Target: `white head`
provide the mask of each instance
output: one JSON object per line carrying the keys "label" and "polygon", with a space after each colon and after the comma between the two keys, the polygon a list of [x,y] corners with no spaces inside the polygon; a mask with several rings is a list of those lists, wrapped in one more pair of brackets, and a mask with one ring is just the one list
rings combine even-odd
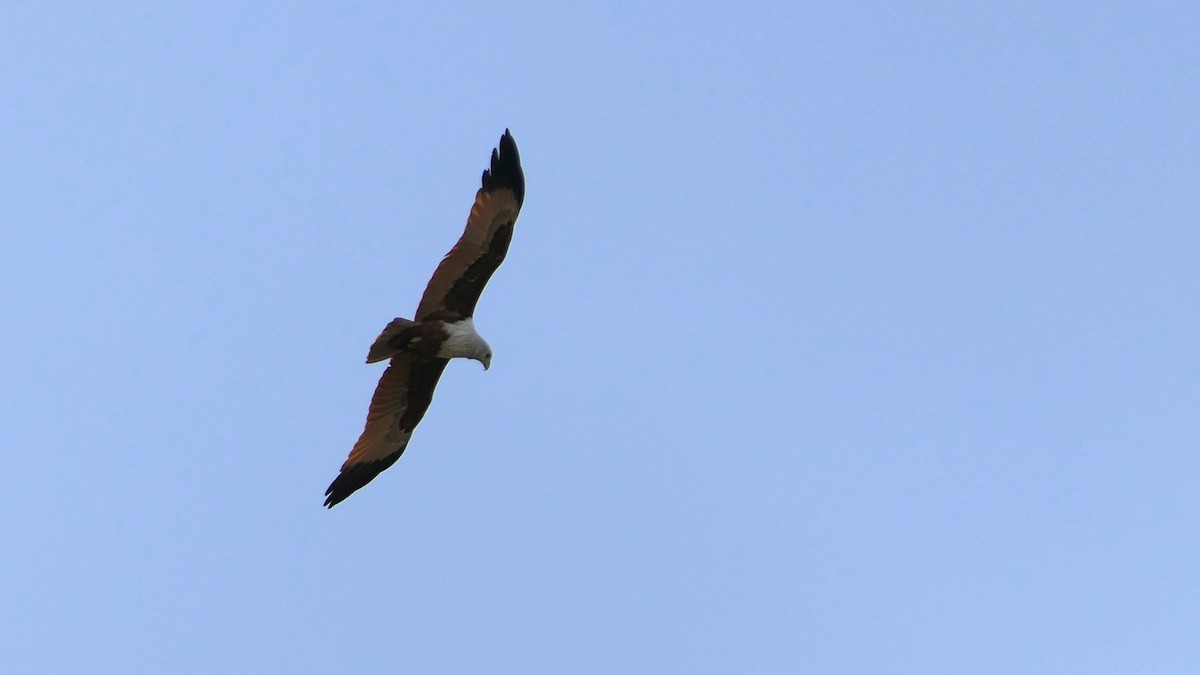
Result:
{"label": "white head", "polygon": [[468,318],[457,322],[444,324],[447,337],[440,349],[438,355],[444,358],[467,358],[479,361],[486,370],[490,367],[492,352],[490,345],[475,331],[472,319]]}

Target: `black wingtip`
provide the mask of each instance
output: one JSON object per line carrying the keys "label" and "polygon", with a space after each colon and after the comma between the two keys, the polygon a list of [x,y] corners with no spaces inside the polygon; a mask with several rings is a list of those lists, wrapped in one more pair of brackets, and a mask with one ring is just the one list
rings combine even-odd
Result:
{"label": "black wingtip", "polygon": [[344,468],[325,491],[326,499],[323,505],[329,509],[343,501],[356,491],[363,487],[398,460],[402,453],[398,452],[393,455],[376,462],[357,464]]}
{"label": "black wingtip", "polygon": [[484,171],[482,177],[482,188],[488,191],[506,189],[512,190],[515,195],[519,205],[523,204],[525,188],[524,176],[516,143],[510,131],[506,129],[498,144],[498,148],[494,149],[491,156],[490,168]]}

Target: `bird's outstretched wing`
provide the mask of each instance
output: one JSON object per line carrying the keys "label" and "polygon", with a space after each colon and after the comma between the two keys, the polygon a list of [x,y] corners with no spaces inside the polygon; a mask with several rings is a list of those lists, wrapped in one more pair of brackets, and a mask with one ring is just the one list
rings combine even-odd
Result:
{"label": "bird's outstretched wing", "polygon": [[464,317],[472,316],[479,297],[493,273],[504,260],[524,197],[525,183],[516,142],[507,129],[492,153],[490,167],[482,174],[482,186],[477,193],[462,236],[437,267],[426,288],[416,313],[416,319],[421,320],[434,312],[445,310]]}
{"label": "bird's outstretched wing", "polygon": [[420,422],[430,403],[438,380],[448,361],[441,359],[420,359],[404,353],[394,357],[381,377],[371,401],[364,430],[342,466],[339,474],[326,491],[325,506],[332,507],[371,481],[380,473],[396,462],[404,451],[415,427]]}

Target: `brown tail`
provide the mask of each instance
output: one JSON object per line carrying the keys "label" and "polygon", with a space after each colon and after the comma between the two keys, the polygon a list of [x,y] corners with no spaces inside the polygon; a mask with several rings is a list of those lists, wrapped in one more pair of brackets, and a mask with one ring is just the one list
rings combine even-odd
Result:
{"label": "brown tail", "polygon": [[416,322],[402,318],[395,318],[385,328],[370,347],[366,361],[369,364],[388,359],[401,351],[391,343],[392,338],[406,329],[414,326]]}

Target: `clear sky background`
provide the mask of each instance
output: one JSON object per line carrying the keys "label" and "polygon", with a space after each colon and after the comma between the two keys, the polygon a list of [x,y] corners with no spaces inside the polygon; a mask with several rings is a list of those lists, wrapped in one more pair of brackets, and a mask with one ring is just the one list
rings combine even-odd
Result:
{"label": "clear sky background", "polygon": [[[1200,10],[1194,2],[1035,2],[790,3],[6,3],[0,14],[0,428],[5,488],[0,494],[0,670],[12,673],[1184,673],[1200,669],[1200,272]],[[496,350],[492,370],[454,362],[402,461],[334,510],[323,509],[323,493],[359,433],[381,367],[362,365],[367,346],[392,316],[410,316],[435,264],[459,235],[488,155],[507,126],[520,144],[529,190],[509,256],[484,294],[475,321]]]}

